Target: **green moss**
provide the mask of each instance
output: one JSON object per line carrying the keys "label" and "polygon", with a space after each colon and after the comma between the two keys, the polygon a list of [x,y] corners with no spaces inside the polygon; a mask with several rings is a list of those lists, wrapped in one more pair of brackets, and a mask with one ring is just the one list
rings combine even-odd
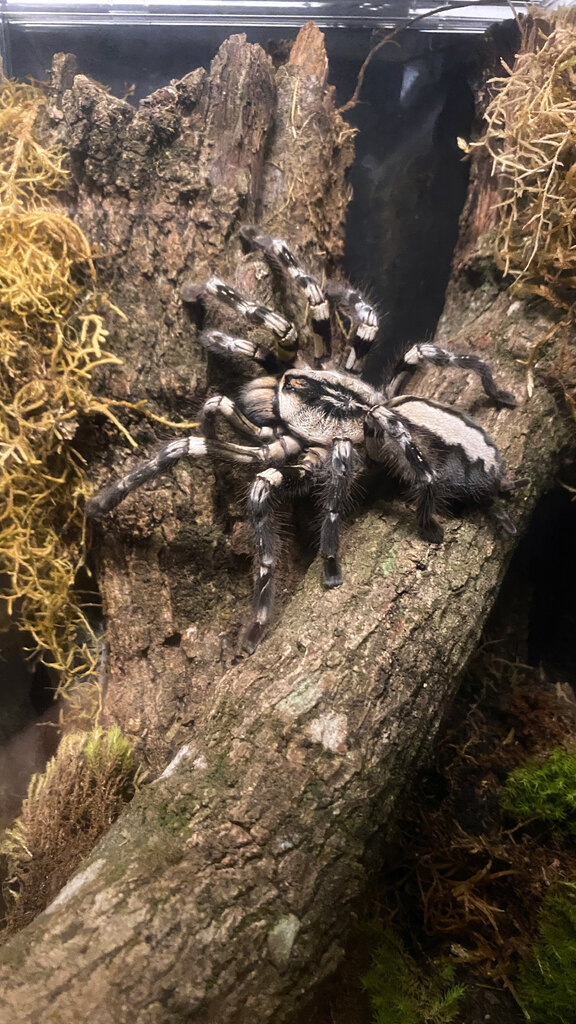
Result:
{"label": "green moss", "polygon": [[[106,730],[98,726],[88,733],[66,733],[43,774],[33,776],[19,818],[0,836],[0,851],[7,859],[8,867],[4,889],[6,904],[6,926],[9,932],[27,923],[51,901],[132,797],[142,777],[130,742],[116,725]],[[125,871],[120,862],[112,871],[110,881],[117,880]]]}
{"label": "green moss", "polygon": [[386,576],[390,574],[394,568],[396,560],[396,553],[394,548],[390,553],[384,560],[381,564],[381,570],[383,575]]}
{"label": "green moss", "polygon": [[113,775],[119,780],[134,776],[136,769],[133,747],[131,741],[123,735],[119,727],[115,725],[106,730],[96,726],[88,735],[83,750],[83,754],[86,765],[96,778],[104,774]]}
{"label": "green moss", "polygon": [[160,828],[174,836],[178,835],[183,831],[188,828],[196,807],[197,806],[186,797],[182,797],[172,801],[165,801],[158,807],[158,823]]}
{"label": "green moss", "polygon": [[219,789],[226,789],[234,787],[237,781],[237,777],[233,772],[231,766],[230,761],[226,753],[220,753],[212,758],[206,771],[205,778],[208,784]]}
{"label": "green moss", "polygon": [[380,933],[378,945],[369,970],[362,980],[363,987],[369,995],[373,1013],[373,1024],[444,1024],[455,1019],[464,987],[454,984],[454,971],[451,965],[441,961],[434,962],[428,972],[423,971],[406,950],[397,935],[389,928]]}
{"label": "green moss", "polygon": [[576,754],[571,753],[562,748],[556,748],[542,761],[531,761],[511,773],[502,789],[501,802],[504,809],[519,819],[536,818],[556,826],[572,838],[576,838]]}
{"label": "green moss", "polygon": [[533,1024],[574,1024],[576,1020],[576,884],[567,883],[555,887],[546,898],[539,922],[539,935],[534,945],[532,958],[521,966],[517,988],[518,998]]}

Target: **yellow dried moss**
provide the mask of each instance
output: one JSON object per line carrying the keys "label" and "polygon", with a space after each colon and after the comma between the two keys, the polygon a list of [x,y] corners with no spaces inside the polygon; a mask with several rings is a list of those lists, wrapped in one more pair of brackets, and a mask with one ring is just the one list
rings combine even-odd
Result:
{"label": "yellow dried moss", "polygon": [[81,455],[72,445],[80,414],[102,412],[117,422],[107,404],[91,393],[91,372],[96,366],[120,360],[102,349],[106,334],[94,289],[95,273],[90,244],[77,225],[56,207],[50,193],[63,187],[67,178],[64,153],[37,140],[34,130],[45,99],[39,89],[0,78],[0,562],[5,610],[32,636],[37,652],[58,671],[64,688],[74,676],[92,672],[97,656],[95,639],[72,587],[85,555],[85,530],[82,504],[89,487]]}
{"label": "yellow dried moss", "polygon": [[513,276],[516,291],[544,297],[561,309],[569,309],[576,299],[576,116],[576,10],[564,9],[548,16],[546,24],[536,18],[529,20],[526,40],[509,77],[495,80],[497,91],[486,112],[487,130],[482,143],[492,156],[494,172],[499,174],[502,199],[496,248],[498,263],[504,272]]}
{"label": "yellow dried moss", "polygon": [[97,643],[74,590],[74,582],[86,552],[84,498],[91,492],[82,457],[74,445],[79,417],[102,412],[133,443],[131,436],[112,411],[114,406],[126,407],[169,427],[192,428],[196,423],[173,423],[136,404],[97,397],[92,391],[92,372],[96,367],[121,361],[103,348],[107,335],[101,313],[111,309],[123,316],[95,287],[94,253],[82,230],[57,206],[55,194],[65,186],[68,176],[65,152],[43,140],[37,127],[42,119],[45,99],[41,89],[0,77],[0,579],[0,604],[33,639],[34,651],[59,672],[61,690],[75,677],[92,673],[97,661]]}

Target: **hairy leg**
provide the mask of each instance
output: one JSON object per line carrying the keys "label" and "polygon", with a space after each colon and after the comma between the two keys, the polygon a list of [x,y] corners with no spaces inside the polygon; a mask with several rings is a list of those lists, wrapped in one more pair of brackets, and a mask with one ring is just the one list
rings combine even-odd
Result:
{"label": "hairy leg", "polygon": [[253,532],[255,548],[255,579],[253,604],[254,618],[243,639],[244,646],[251,654],[263,638],[269,625],[272,612],[274,589],[274,574],[278,558],[279,540],[274,509],[274,502],[284,484],[295,480],[309,482],[318,472],[327,455],[326,450],[319,448],[310,448],[294,466],[270,467],[257,475],[251,488],[248,501],[248,512]]}
{"label": "hairy leg", "polygon": [[277,354],[282,363],[292,364],[298,353],[298,337],[295,327],[287,318],[263,305],[257,302],[247,299],[229,285],[216,277],[210,277],[199,290],[199,294],[210,296],[233,310],[250,324],[262,324],[274,333],[277,339]]}
{"label": "hairy leg", "polygon": [[130,493],[167,470],[180,459],[186,457],[200,458],[205,456],[248,464],[253,463],[282,462],[301,451],[302,445],[293,437],[285,437],[258,447],[253,447],[193,436],[189,436],[171,442],[165,446],[150,460],[138,466],[120,480],[112,482],[87,502],[86,515],[92,518],[99,518],[115,508]]}
{"label": "hairy leg", "polygon": [[349,373],[360,374],[363,368],[367,354],[376,336],[379,325],[378,317],[374,308],[368,304],[358,290],[347,284],[328,282],[325,291],[331,305],[349,320],[351,335],[350,348],[343,368]]}
{"label": "hairy leg", "polygon": [[343,583],[342,571],[339,556],[339,529],[341,516],[349,503],[353,484],[359,470],[359,460],[351,441],[345,438],[336,438],[333,442],[331,452],[323,467],[326,477],[325,489],[323,505],[324,511],[321,533],[320,551],[324,562],[324,583],[329,589],[339,586]]}
{"label": "hairy leg", "polygon": [[474,372],[479,376],[485,393],[499,405],[514,408],[517,404],[514,396],[511,392],[498,388],[490,368],[481,358],[473,354],[461,354],[452,352],[430,344],[417,344],[406,352],[396,369],[395,376],[388,386],[386,394],[389,399],[401,393],[416,370],[427,363],[432,365],[444,367],[451,366]]}
{"label": "hairy leg", "polygon": [[313,320],[320,321],[327,320],[329,316],[329,308],[328,303],[320,286],[313,276],[308,273],[284,240],[267,235],[258,228],[253,226],[245,226],[239,231],[243,238],[253,247],[262,250],[272,265],[290,278],[293,283],[303,292],[310,307],[310,314]]}
{"label": "hairy leg", "polygon": [[201,413],[201,420],[202,432],[205,438],[212,439],[216,438],[216,418],[221,417],[229,423],[232,428],[247,436],[257,438],[261,441],[269,441],[277,437],[274,428],[267,426],[259,426],[251,421],[239,408],[237,404],[225,395],[213,395],[204,403]]}
{"label": "hairy leg", "polygon": [[330,319],[329,304],[319,283],[303,266],[298,258],[283,239],[271,237],[255,226],[246,226],[240,229],[241,236],[251,247],[262,251],[273,271],[282,279],[289,282],[296,290],[302,294],[308,306],[311,318],[316,326],[313,335],[315,366],[321,367],[323,360],[331,354]]}
{"label": "hairy leg", "polygon": [[444,535],[442,527],[435,518],[436,510],[436,479],[432,468],[420,449],[413,439],[409,429],[401,419],[384,406],[379,406],[369,411],[366,417],[365,427],[366,447],[368,455],[376,461],[385,462],[393,467],[404,482],[415,488],[416,494],[416,512],[419,531],[422,537],[432,543],[441,543]]}
{"label": "hairy leg", "polygon": [[273,350],[248,339],[231,336],[219,330],[211,329],[202,332],[199,337],[200,343],[210,352],[230,358],[247,358],[264,367],[270,373],[281,373],[286,368]]}

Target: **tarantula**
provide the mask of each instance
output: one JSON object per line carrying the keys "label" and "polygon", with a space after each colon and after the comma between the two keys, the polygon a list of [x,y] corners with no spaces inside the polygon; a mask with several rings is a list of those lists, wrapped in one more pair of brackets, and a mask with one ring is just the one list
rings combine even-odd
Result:
{"label": "tarantula", "polygon": [[[485,505],[506,531],[515,532],[512,522],[496,500],[518,486],[505,480],[502,459],[495,443],[484,429],[463,413],[430,399],[401,393],[414,371],[423,364],[458,367],[477,374],[487,395],[501,406],[515,407],[514,395],[498,388],[488,365],[476,355],[454,353],[430,344],[416,344],[404,355],[387,387],[381,391],[360,379],[365,357],[378,331],[378,315],[356,290],[346,284],[328,284],[322,289],[283,240],[269,236],[256,227],[244,227],[241,235],[249,246],[262,252],[275,274],[281,274],[286,285],[304,294],[316,330],[314,368],[298,354],[299,338],[293,323],[277,312],[246,298],[215,276],[199,288],[182,290],[184,301],[213,300],[227,306],[251,324],[265,325],[277,338],[276,349],[213,329],[204,330],[199,340],[208,351],[231,357],[248,357],[267,372],[244,385],[236,401],[220,393],[207,398],[201,410],[201,436],[188,436],[170,442],[151,459],[96,494],[87,504],[87,515],[98,518],[113,509],[131,492],[184,457],[219,457],[259,467],[248,496],[248,513],[253,532],[256,558],[253,620],[244,637],[244,647],[251,653],[265,635],[271,619],[274,573],[278,548],[273,499],[285,488],[319,489],[322,503],[320,542],[325,587],[338,587],[343,580],[339,554],[340,519],[350,503],[355,482],[365,468],[381,468],[409,487],[421,536],[433,544],[442,542],[443,530],[435,517],[438,506],[455,499]],[[331,314],[346,319],[350,345],[341,366],[329,360]],[[217,438],[217,418],[224,419],[234,431],[255,443],[237,444]]]}

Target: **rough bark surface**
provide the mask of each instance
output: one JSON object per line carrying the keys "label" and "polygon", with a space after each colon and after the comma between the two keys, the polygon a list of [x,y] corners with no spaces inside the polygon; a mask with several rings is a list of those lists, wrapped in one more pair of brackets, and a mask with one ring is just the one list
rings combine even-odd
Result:
{"label": "rough bark surface", "polygon": [[[247,293],[272,303],[270,271],[258,258],[243,256],[237,228],[253,222],[288,239],[314,269],[334,271],[343,250],[344,223],[349,192],[345,174],[353,158],[353,132],[335,111],[332,88],[326,85],[327,61],[322,34],[312,23],[302,29],[287,62],[277,70],[262,48],[234,35],[223,44],[207,72],[200,68],[143,100],[137,111],[76,71],[73,57],[56,56],[52,79],[52,119],[72,156],[76,187],[71,199],[77,221],[100,248],[99,281],[127,319],[109,315],[109,347],[125,361],[122,369],[101,375],[100,387],[114,399],[147,402],[150,409],[173,420],[193,420],[208,391],[233,393],[238,386],[238,366],[205,354],[198,342],[194,313],[181,300],[181,289],[217,272]],[[237,655],[239,631],[245,626],[251,599],[251,544],[243,526],[245,485],[249,478],[226,468],[179,464],[170,485],[145,490],[94,531],[94,550],[108,628],[103,720],[117,721],[137,742],[148,764],[157,771],[185,737],[187,728],[201,710],[210,686]],[[132,421],[131,429],[142,446],[136,456],[111,433],[104,462],[95,452],[99,481],[124,473],[127,467],[148,456],[171,431]],[[236,334],[239,326],[214,312]]]}
{"label": "rough bark surface", "polygon": [[[214,555],[214,601],[208,603],[208,584],[193,578],[184,587],[182,564],[201,546],[226,553],[229,537],[205,500],[211,473],[183,470],[175,484],[118,513],[113,539],[103,542],[102,583],[110,624],[110,670],[107,707],[127,730],[155,732],[157,758],[174,742],[186,740],[160,777],[141,792],[49,909],[5,946],[0,955],[0,1021],[58,1024],[144,1024],[290,1021],[312,988],[338,963],[349,903],[362,887],[366,844],[389,820],[404,789],[427,752],[505,573],[513,541],[497,536],[483,515],[471,513],[447,523],[445,544],[433,548],[417,538],[411,513],[401,502],[359,513],[345,534],[342,551],[346,580],[340,589],[322,593],[318,565],[314,564],[288,604],[275,631],[253,656],[227,668],[221,653],[223,625],[246,595],[225,556]],[[127,367],[114,385],[126,397],[152,396],[165,411],[169,393],[175,415],[187,405],[201,374],[190,357],[190,332],[174,288],[195,256],[194,277],[221,266],[220,242],[226,237],[237,260],[236,225],[254,217],[289,234],[308,256],[339,256],[345,199],[344,169],[349,156],[324,83],[300,50],[276,75],[262,51],[233,38],[222,49],[207,77],[199,71],[150,98],[137,114],[81,77],[59,92],[67,139],[77,139],[79,217],[99,229],[114,271],[114,301],[143,317],[126,339]],[[546,313],[512,301],[497,283],[488,259],[485,236],[476,234],[470,214],[438,340],[489,355],[501,383],[521,400],[517,411],[493,409],[467,375],[429,375],[421,390],[470,412],[496,437],[512,477],[529,477],[529,486],[512,501],[511,513],[521,531],[537,497],[552,476],[564,434],[553,400],[541,385],[528,403],[522,369],[513,362],[550,326]],[[316,194],[290,163],[286,143],[299,116],[319,126],[313,161],[330,161]],[[135,238],[134,203],[153,219],[147,237]],[[113,119],[118,152],[99,142],[97,126]],[[181,624],[197,599],[195,636]],[[225,120],[219,119],[222,82],[227,82]],[[193,508],[194,539],[181,542]],[[141,268],[138,287],[127,269],[131,263]],[[209,604],[210,622],[197,610]],[[477,193],[468,211],[483,202]],[[254,74],[259,87],[245,85]]]}

